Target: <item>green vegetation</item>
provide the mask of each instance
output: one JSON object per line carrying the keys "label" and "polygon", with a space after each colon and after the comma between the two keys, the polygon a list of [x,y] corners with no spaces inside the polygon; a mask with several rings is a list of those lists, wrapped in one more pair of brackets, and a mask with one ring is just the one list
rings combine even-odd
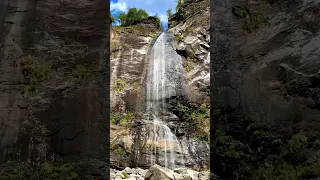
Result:
{"label": "green vegetation", "polygon": [[25,57],[21,58],[20,64],[22,68],[22,74],[26,80],[27,80],[28,84],[25,88],[24,92],[25,96],[31,95],[31,96],[35,93],[37,93],[40,87],[44,81],[50,78],[51,69],[51,65],[43,61],[42,61],[36,57],[30,55]]}
{"label": "green vegetation", "polygon": [[179,9],[180,9],[184,2],[183,0],[176,0],[177,5],[176,6],[176,11],[177,13]]}
{"label": "green vegetation", "polygon": [[44,163],[41,169],[41,172],[43,179],[50,180],[59,180],[57,179],[66,180],[72,180],[79,179],[79,175],[75,172],[73,168],[70,164],[58,165],[53,165],[48,163]]}
{"label": "green vegetation", "polygon": [[210,92],[210,87],[202,87],[198,89],[200,90],[198,91],[203,92],[207,94],[210,95],[211,91]]}
{"label": "green vegetation", "polygon": [[113,142],[111,142],[110,145],[111,150],[114,150],[117,154],[122,155],[126,155],[127,154],[125,150],[117,144],[116,144]]}
{"label": "green vegetation", "polygon": [[112,24],[113,22],[114,24],[115,20],[114,16],[110,13],[111,21]]}
{"label": "green vegetation", "polygon": [[194,32],[196,28],[195,26],[189,26],[185,29],[184,33],[187,34]]}
{"label": "green vegetation", "polygon": [[191,57],[187,57],[185,64],[184,62],[184,67],[186,72],[189,72],[194,69],[194,61]]}
{"label": "green vegetation", "polygon": [[131,25],[136,22],[147,18],[149,16],[147,12],[145,10],[141,9],[134,8],[130,8],[127,13],[128,14],[123,13],[119,15],[119,17],[121,25],[126,26]]}
{"label": "green vegetation", "polygon": [[172,9],[168,9],[166,12],[166,13],[169,19],[170,16],[172,16],[172,11],[171,13]]}
{"label": "green vegetation", "polygon": [[156,39],[160,36],[158,34],[154,34],[151,36],[153,39]]}
{"label": "green vegetation", "polygon": [[181,34],[179,34],[175,36],[175,41],[177,41],[178,42],[181,38]]}
{"label": "green vegetation", "polygon": [[72,165],[68,164],[56,164],[44,163],[40,167],[35,165],[29,164],[17,167],[9,172],[7,177],[3,177],[6,179],[11,180],[40,180],[38,179],[47,180],[76,180],[80,179],[78,174],[74,169]]}
{"label": "green vegetation", "polygon": [[191,47],[192,46],[187,46],[186,49],[187,56],[191,58],[195,58],[195,56],[194,52]]}
{"label": "green vegetation", "polygon": [[89,70],[83,65],[77,65],[75,70],[73,72],[73,76],[77,78],[77,80],[81,80],[86,79],[89,74]]}
{"label": "green vegetation", "polygon": [[130,86],[134,89],[136,89],[139,85],[139,83],[135,82]]}
{"label": "green vegetation", "polygon": [[246,144],[235,139],[231,136],[227,136],[220,132],[217,133],[216,152],[221,158],[221,173],[228,179],[239,179],[267,180],[271,179],[276,180],[298,180],[319,177],[320,175],[320,159],[317,155],[317,160],[314,164],[305,163],[308,158],[316,156],[307,149],[308,141],[304,133],[303,132],[299,132],[293,135],[290,140],[286,141],[286,144],[284,140],[263,128],[259,127],[254,124],[252,124],[247,127],[246,133],[251,135],[246,138]]}
{"label": "green vegetation", "polygon": [[209,137],[210,121],[209,119],[210,115],[209,107],[204,104],[199,105],[191,103],[185,103],[183,104],[179,103],[171,110],[176,113],[177,116],[187,120],[190,124],[190,132],[192,136],[197,138],[200,140],[209,141]]}
{"label": "green vegetation", "polygon": [[125,171],[121,171],[123,172],[121,173],[124,179],[128,178],[129,176]]}
{"label": "green vegetation", "polygon": [[161,22],[159,17],[155,16],[149,16],[147,12],[145,10],[141,9],[134,8],[130,8],[127,13],[121,13],[116,17],[114,19],[119,22],[121,26],[128,26],[133,25],[138,22],[148,18],[151,17],[152,17],[156,20],[157,24],[161,27]]}
{"label": "green vegetation", "polygon": [[126,86],[126,82],[120,79],[118,79],[114,82],[116,83],[116,87],[118,92],[122,92]]}
{"label": "green vegetation", "polygon": [[110,48],[114,49],[118,47],[119,44],[117,42],[113,41],[111,41],[110,44]]}
{"label": "green vegetation", "polygon": [[315,102],[318,107],[320,107],[320,88],[318,87],[314,87],[313,84],[309,78],[305,77],[301,77],[294,79],[286,83],[283,90],[284,90],[283,96],[284,95],[289,95],[295,97],[301,96],[302,97],[309,98],[311,97]]}
{"label": "green vegetation", "polygon": [[116,113],[118,114],[113,114],[111,117],[111,121],[110,119],[111,124],[124,126],[129,127],[131,123],[135,117],[133,113],[122,113],[124,114]]}

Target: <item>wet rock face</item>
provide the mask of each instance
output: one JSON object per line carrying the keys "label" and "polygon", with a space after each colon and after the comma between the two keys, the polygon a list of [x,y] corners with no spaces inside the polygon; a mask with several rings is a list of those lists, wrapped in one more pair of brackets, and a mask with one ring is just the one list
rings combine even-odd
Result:
{"label": "wet rock face", "polygon": [[191,101],[204,103],[209,104],[209,100],[210,78],[209,74],[210,55],[209,51],[210,47],[210,32],[209,34],[210,26],[209,20],[210,18],[210,5],[209,0],[201,0],[197,1],[186,1],[183,6],[179,9],[177,13],[169,17],[169,31],[174,33],[175,39],[174,47],[178,54],[184,57],[184,66],[186,71],[186,75],[188,90],[188,96]]}
{"label": "wet rock face", "polygon": [[108,4],[103,1],[90,2],[85,0],[67,1],[54,1],[18,0],[1,3],[0,25],[2,30],[0,34],[0,112],[0,163],[11,161],[23,161],[32,160],[39,161],[54,160],[59,156],[63,157],[84,155],[84,156],[107,157],[106,148],[108,136],[107,131],[108,124],[106,118],[108,97],[106,60],[104,55],[109,53],[105,49],[109,43],[106,39],[109,25]]}
{"label": "wet rock face", "polygon": [[[204,16],[209,20],[209,1],[196,1],[196,6],[189,2],[189,6],[184,7],[189,11],[185,17],[179,15],[171,20],[175,23],[175,27],[171,26],[171,32],[167,32],[157,37],[153,28],[147,31],[143,29],[153,27],[148,25],[149,21],[139,23],[133,26],[127,27],[113,27],[111,52],[112,50],[111,65],[112,77],[111,84],[111,106],[113,112],[122,114],[130,112],[136,114],[133,123],[127,126],[128,134],[124,134],[115,126],[111,133],[112,142],[115,143],[115,147],[111,150],[112,155],[112,167],[123,170],[125,166],[149,168],[152,164],[157,163],[162,166],[166,166],[166,162],[170,164],[169,142],[167,144],[162,141],[156,142],[150,139],[158,133],[159,136],[165,136],[170,134],[168,128],[177,139],[173,138],[175,143],[181,146],[172,148],[175,154],[175,164],[197,169],[207,168],[209,156],[209,147],[208,142],[202,141],[193,137],[189,137],[187,132],[190,127],[190,123],[168,111],[161,112],[158,118],[164,122],[165,126],[153,125],[151,119],[146,116],[151,112],[145,112],[147,108],[154,107],[154,109],[167,108],[166,102],[181,96],[192,101],[202,104],[209,105],[209,96],[207,92],[209,85],[209,55],[208,51],[209,47],[209,24],[202,21]],[[148,106],[148,88],[158,84],[157,91],[150,91],[153,93],[152,97],[159,100],[160,106]],[[185,59],[189,56],[192,57],[193,70],[186,72],[180,60],[181,54]],[[166,56],[168,61],[164,63],[156,60],[159,64],[152,69],[153,62],[150,58],[160,58]],[[194,6],[203,10],[196,18],[187,19],[194,10]],[[152,47],[158,46],[162,43],[167,44],[163,46],[165,51],[156,53],[152,52]],[[190,26],[200,27],[194,34],[190,33]],[[179,41],[179,45],[177,45],[177,39],[178,35],[184,36]],[[159,146],[156,151],[151,147],[155,145]],[[189,82],[185,83],[185,77],[189,78]],[[168,82],[161,83],[164,78]],[[148,76],[153,80],[148,82]],[[140,34],[134,30],[139,29]],[[167,161],[164,154],[167,154]],[[116,125],[124,127],[126,125]],[[186,23],[183,20],[188,19]]]}
{"label": "wet rock face", "polygon": [[211,77],[213,81],[212,96],[213,113],[219,124],[218,129],[224,129],[228,134],[244,142],[248,138],[244,137],[245,131],[252,123],[268,129],[273,134],[278,135],[284,139],[290,139],[292,135],[301,130],[305,132],[309,141],[312,145],[319,138],[320,114],[318,107],[318,91],[319,87],[318,72],[320,68],[319,59],[320,55],[319,32],[320,28],[319,24],[320,20],[319,15],[320,1],[316,0],[304,1],[276,1],[266,2],[234,0],[235,1],[213,1],[211,10],[213,27],[212,34],[213,38],[212,47],[212,70]]}
{"label": "wet rock face", "polygon": [[[135,119],[140,120],[144,118],[139,115],[143,108],[144,87],[146,82],[148,65],[148,61],[147,56],[151,49],[155,40],[151,37],[158,34],[159,28],[153,25],[153,19],[149,19],[143,22],[139,22],[135,25],[127,27],[112,27],[111,37],[111,46],[110,44],[111,54],[110,68],[111,76],[110,91],[111,101],[110,101],[112,116],[117,114],[130,113],[134,114]],[[122,169],[129,166],[133,163],[135,163],[132,158],[133,148],[133,142],[134,140],[132,128],[127,126],[123,126],[118,124],[119,125],[111,125],[110,131],[111,155],[111,167]]]}

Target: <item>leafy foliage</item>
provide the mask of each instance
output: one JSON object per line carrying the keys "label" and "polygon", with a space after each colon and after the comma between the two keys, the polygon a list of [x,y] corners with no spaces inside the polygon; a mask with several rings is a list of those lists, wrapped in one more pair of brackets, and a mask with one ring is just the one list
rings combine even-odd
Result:
{"label": "leafy foliage", "polygon": [[178,11],[180,9],[184,2],[183,0],[176,0],[177,5],[176,6],[176,11]]}
{"label": "leafy foliage", "polygon": [[117,154],[122,155],[126,155],[126,153],[125,149],[124,149],[120,146],[117,144],[113,142],[111,142],[110,145],[111,150],[115,151]]}
{"label": "leafy foliage", "polygon": [[192,58],[188,56],[184,64],[185,71],[188,72],[192,71],[194,68],[194,64],[195,64],[193,59]]}
{"label": "leafy foliage", "polygon": [[12,180],[37,180],[41,179],[46,180],[76,180],[80,179],[78,174],[74,169],[72,165],[68,164],[56,164],[44,163],[40,167],[33,165],[29,164],[22,166],[20,166],[16,168],[9,172],[7,177],[5,177],[5,179]]}
{"label": "leafy foliage", "polygon": [[75,172],[72,166],[68,164],[58,165],[53,165],[48,163],[44,163],[41,169],[41,174],[43,178],[43,179],[50,180],[74,180],[79,179],[79,175]]}
{"label": "leafy foliage", "polygon": [[112,125],[113,124],[116,125],[129,126],[132,121],[135,117],[133,113],[125,113],[121,114],[117,113],[118,114],[113,114],[110,121]]}
{"label": "leafy foliage", "polygon": [[190,103],[184,104],[178,103],[174,108],[173,110],[178,116],[183,118],[187,120],[190,124],[190,131],[194,137],[196,137],[200,140],[208,141],[209,139],[209,131],[210,123],[209,119],[210,115],[209,112],[209,107],[204,104],[199,105]]}
{"label": "leafy foliage", "polygon": [[118,92],[122,92],[126,86],[126,82],[120,79],[118,79],[115,81],[117,89]]}
{"label": "leafy foliage", "polygon": [[138,21],[140,21],[144,19],[148,18],[149,15],[148,14],[145,10],[141,9],[134,8],[130,8],[127,13],[120,13],[117,18],[122,26],[128,26],[133,24]]}
{"label": "leafy foliage", "polygon": [[304,132],[300,132],[294,135],[288,143],[288,149],[285,155],[288,160],[291,160],[292,163],[300,163],[306,160],[308,156],[307,148],[307,144],[308,142]]}
{"label": "leafy foliage", "polygon": [[125,179],[129,177],[129,175],[124,171],[122,171],[122,175],[124,178]]}
{"label": "leafy foliage", "polygon": [[121,13],[116,17],[114,17],[114,20],[119,22],[121,26],[125,26],[124,27],[133,25],[138,22],[148,18],[151,17],[153,17],[156,21],[158,25],[162,28],[162,26],[160,18],[157,16],[149,16],[147,12],[145,10],[141,9],[134,8],[130,8],[127,13]]}
{"label": "leafy foliage", "polygon": [[168,9],[166,12],[166,13],[168,17],[172,16],[172,11],[171,13],[172,9]]}
{"label": "leafy foliage", "polygon": [[246,140],[246,144],[235,139],[231,136],[227,136],[220,132],[217,134],[216,153],[217,157],[219,157],[220,163],[216,166],[222,168],[215,173],[228,179],[238,179],[269,180],[269,179],[276,180],[296,180],[319,177],[320,173],[320,160],[319,156],[317,162],[310,164],[305,163],[307,159],[306,157],[312,157],[312,155],[307,148],[308,141],[305,135],[302,131],[293,135],[289,141],[285,141],[279,137],[265,130],[261,129],[259,130],[251,124],[247,128],[246,132],[252,132],[250,137]]}
{"label": "leafy foliage", "polygon": [[51,65],[43,61],[42,61],[36,57],[30,55],[22,58],[20,64],[22,68],[22,74],[26,80],[27,80],[28,84],[25,88],[25,96],[30,95],[31,95],[38,92],[38,89],[41,84],[46,80],[50,78],[51,69]]}

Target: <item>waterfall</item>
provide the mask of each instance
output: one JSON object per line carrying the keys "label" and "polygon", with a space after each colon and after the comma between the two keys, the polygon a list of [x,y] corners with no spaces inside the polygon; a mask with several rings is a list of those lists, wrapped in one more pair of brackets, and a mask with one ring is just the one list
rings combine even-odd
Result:
{"label": "waterfall", "polygon": [[[179,141],[175,135],[166,124],[165,119],[161,116],[165,110],[165,99],[174,96],[185,94],[184,72],[181,57],[174,51],[172,42],[173,36],[171,33],[165,32],[159,36],[152,49],[149,58],[149,65],[147,83],[146,88],[147,92],[146,103],[146,113],[149,114],[148,121],[153,128],[146,128],[147,134],[148,134],[147,141],[152,155],[149,160],[151,165],[160,163],[157,157],[161,156],[160,149],[164,149],[162,156],[164,156],[164,166],[171,169],[183,166],[184,162],[182,155],[177,155],[177,152],[182,153],[182,149]],[[179,165],[177,165],[176,161],[179,161]]]}

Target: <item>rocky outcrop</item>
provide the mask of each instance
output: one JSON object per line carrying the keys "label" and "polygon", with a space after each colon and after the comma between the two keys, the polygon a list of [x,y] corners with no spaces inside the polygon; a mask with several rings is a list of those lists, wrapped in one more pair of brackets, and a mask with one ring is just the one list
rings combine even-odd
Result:
{"label": "rocky outcrop", "polygon": [[175,44],[174,46],[177,52],[185,58],[185,65],[186,77],[188,81],[188,95],[189,100],[196,102],[200,102],[209,105],[210,73],[210,55],[209,51],[210,47],[210,32],[209,34],[210,26],[210,5],[209,0],[193,0],[189,1],[185,1],[182,6],[177,12],[177,13],[169,17],[169,31],[174,33],[175,37]]}
{"label": "rocky outcrop", "polygon": [[[185,4],[181,10],[169,20],[171,32],[165,33],[158,37],[160,33],[158,27],[154,25],[153,19],[151,18],[127,27],[112,27],[111,56],[111,107],[112,111],[111,140],[111,166],[116,169],[123,169],[129,167],[149,168],[153,161],[163,166],[175,164],[182,165],[199,170],[207,169],[209,162],[209,146],[208,142],[209,130],[209,95],[208,91],[209,85],[209,23],[209,1],[190,1]],[[164,124],[154,125],[146,112],[147,80],[147,75],[153,70],[147,69],[153,61],[147,58],[154,57],[150,50],[158,39],[158,44],[162,44],[167,57],[165,79],[172,79],[165,85],[166,95],[163,99],[165,109],[158,115]],[[168,136],[175,145],[171,147],[168,142],[149,142],[150,138],[157,136],[153,134]],[[187,97],[180,97],[185,95],[184,81],[185,75],[188,79],[187,86]],[[181,64],[176,60],[183,56],[184,68],[178,68]],[[190,15],[200,8],[201,13],[194,17]],[[161,56],[165,54],[158,53],[156,57]],[[154,69],[163,72],[159,67]],[[177,83],[184,86],[176,87]],[[151,149],[155,146],[157,151]],[[177,96],[178,89],[181,93]],[[173,162],[169,161],[169,155]],[[161,80],[154,78],[157,82]],[[172,42],[175,47],[172,49]],[[180,73],[185,73],[182,77]],[[176,57],[177,53],[181,56]],[[178,76],[178,82],[175,81]],[[201,20],[205,17],[205,21]]]}
{"label": "rocky outcrop", "polygon": [[[190,169],[182,168],[178,168],[173,170],[167,169],[158,165],[153,165],[155,166],[150,167],[150,169],[146,170],[139,168],[128,168],[128,167],[121,171],[116,171],[118,170],[111,169],[111,180],[125,179],[140,180],[146,179],[147,180],[192,180],[190,179],[199,180],[208,180],[210,172],[207,171],[199,172]],[[212,179],[218,179],[218,177],[214,176],[213,175]]]}
{"label": "rocky outcrop", "polygon": [[[319,120],[318,95],[319,83],[317,74],[320,68],[318,60],[320,56],[319,15],[320,1],[316,0],[302,1],[246,1],[242,0],[224,1],[212,1],[211,13],[213,17],[211,23],[214,28],[212,32],[213,40],[211,45],[212,53],[212,92],[213,118],[218,124],[217,130],[219,134],[213,169],[219,174],[231,179],[236,177],[227,175],[238,170],[244,172],[240,167],[233,169],[227,163],[227,170],[222,170],[223,165],[215,162],[225,162],[227,156],[222,153],[224,151],[222,147],[229,143],[228,147],[233,146],[230,140],[231,136],[244,146],[248,146],[257,156],[250,156],[257,158],[259,162],[263,162],[274,154],[286,154],[286,161],[292,163],[287,151],[293,150],[287,146],[292,146],[293,141],[288,140],[297,138],[296,133],[301,137],[305,137],[308,144],[309,158],[302,160],[300,164],[307,163],[317,150],[313,148],[319,140]],[[260,165],[258,163],[243,159],[251,165],[244,165],[248,167]],[[256,170],[248,168],[246,171],[252,176]],[[299,180],[304,177],[296,175]],[[274,145],[281,141],[281,145]],[[260,169],[258,175],[264,169]],[[300,131],[305,132],[299,135]]]}
{"label": "rocky outcrop", "polygon": [[[111,28],[111,43],[110,47],[111,53],[110,69],[111,75],[110,91],[111,118],[110,132],[111,154],[111,167],[124,169],[126,167],[131,166],[132,162],[131,161],[133,137],[133,133],[130,127],[131,122],[135,119],[139,119],[142,106],[144,83],[145,83],[148,64],[147,59],[147,55],[153,43],[160,32],[160,30],[153,18],[149,18],[130,26],[124,27],[115,26]],[[111,119],[119,119],[123,119],[123,123],[116,125]]]}
{"label": "rocky outcrop", "polygon": [[[210,47],[210,32],[209,34],[210,26],[209,20],[210,18],[210,4],[209,0],[192,0],[188,1],[185,1],[175,14],[169,17],[169,26],[168,31],[173,33],[175,37],[174,47],[177,53],[183,57],[185,74],[187,86],[187,99],[188,103],[184,103],[179,99],[177,104],[181,103],[190,108],[189,111],[196,113],[195,109],[193,107],[193,103],[210,108],[210,91],[209,93],[210,85],[210,55],[209,51]],[[196,159],[197,164],[202,164],[199,166],[208,168],[209,156],[209,145],[208,143],[209,139],[206,141],[198,140],[199,136],[209,136],[210,127],[209,126],[209,115],[201,122],[201,128],[190,133],[190,128],[185,130],[180,130],[188,133],[189,134],[198,133],[198,139],[190,138],[184,142],[189,148],[189,154],[193,157],[189,159]],[[175,112],[181,120],[185,118],[183,114]],[[181,127],[190,125],[190,122],[182,123]],[[197,121],[196,118],[191,121]]]}
{"label": "rocky outcrop", "polygon": [[109,46],[107,35],[109,25],[108,6],[103,0],[97,1],[76,0],[72,1],[50,1],[24,0],[14,0],[1,3],[0,23],[1,27],[0,40],[0,163],[11,161],[24,161],[39,162],[88,157],[104,159],[108,157],[107,148],[109,138],[107,117],[108,101],[108,79],[106,58],[109,52],[105,48]]}

